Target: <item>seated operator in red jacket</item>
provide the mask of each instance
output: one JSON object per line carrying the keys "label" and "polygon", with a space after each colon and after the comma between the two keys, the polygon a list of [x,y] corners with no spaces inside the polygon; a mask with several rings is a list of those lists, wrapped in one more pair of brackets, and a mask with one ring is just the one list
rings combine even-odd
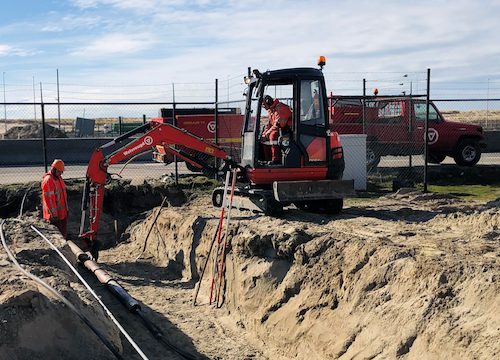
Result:
{"label": "seated operator in red jacket", "polygon": [[44,175],[41,186],[42,188],[42,196],[43,218],[49,221],[49,222],[57,227],[65,239],[67,238],[67,228],[68,206],[66,189],[64,181],[61,176],[64,171],[64,162],[59,159],[55,159],[52,164],[49,172]]}
{"label": "seated operator in red jacket", "polygon": [[278,137],[280,136],[280,132],[288,131],[292,131],[292,113],[289,106],[281,102],[277,99],[273,99],[270,95],[265,95],[262,106],[268,111],[269,117],[269,124],[262,134],[262,138],[268,137],[271,143],[271,152],[272,158],[269,164],[281,164],[282,160],[281,151],[278,144]]}

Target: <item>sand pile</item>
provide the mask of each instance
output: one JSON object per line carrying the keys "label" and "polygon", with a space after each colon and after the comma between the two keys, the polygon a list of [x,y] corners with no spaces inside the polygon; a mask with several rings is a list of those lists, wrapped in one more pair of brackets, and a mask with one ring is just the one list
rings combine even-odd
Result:
{"label": "sand pile", "polygon": [[[12,265],[2,247],[0,258],[0,282],[2,289],[0,296],[0,359],[111,359],[115,358],[90,329],[86,327],[76,315],[52,294],[29,278],[23,275]],[[122,348],[121,340],[115,326],[109,320],[103,311],[90,296],[67,266],[50,248],[48,244],[27,226],[32,224],[48,235],[70,260],[72,258],[68,249],[64,247],[64,240],[55,229],[34,218],[30,218],[22,224],[11,220],[6,222],[5,237],[9,247],[16,255],[18,262],[28,271],[44,280],[62,294],[94,324],[118,349]]]}
{"label": "sand pile", "polygon": [[[30,124],[23,126],[18,126],[10,128],[4,135],[4,139],[34,139],[43,137],[43,129],[42,124],[36,123],[34,124]],[[45,134],[47,138],[67,138],[65,132],[60,130],[57,128],[47,124],[45,124]]]}
{"label": "sand pile", "polygon": [[[452,197],[402,192],[374,202],[369,206],[347,208],[341,217],[331,218],[290,209],[282,220],[242,213],[233,220],[231,244],[227,262],[225,307],[235,321],[283,358],[315,359],[336,358],[398,358],[403,356],[408,359],[441,358],[492,359],[500,355],[500,294],[498,257],[500,253],[500,212],[497,201],[487,205],[467,204]],[[205,205],[184,207],[179,210],[164,209],[145,245],[145,235],[151,226],[153,217],[131,230],[131,242],[118,250],[121,256],[145,251],[141,256],[185,280],[197,280],[215,229],[218,213]],[[206,301],[208,284],[204,284],[200,296]]]}
{"label": "sand pile", "polygon": [[[218,222],[219,210],[211,207],[209,196],[196,198],[192,203],[178,207],[154,208],[144,220],[130,224],[122,244],[101,253],[101,258],[106,267],[141,304],[145,312],[174,342],[199,358],[238,359],[349,359],[353,358],[414,359],[430,358],[449,359],[492,359],[500,356],[500,265],[500,199],[486,204],[464,202],[449,196],[402,191],[395,194],[359,205],[347,206],[343,214],[335,217],[307,213],[291,208],[279,219],[234,210],[230,230],[223,305],[220,310],[207,305],[212,268],[206,273],[196,307],[192,307],[192,296]],[[109,358],[109,353],[69,310],[18,273],[1,253],[0,258],[0,339],[0,359],[25,358]],[[99,325],[128,358],[136,358],[129,345],[120,338],[105,316],[65,267],[40,239],[9,220],[8,241],[26,267],[53,284]],[[110,304],[145,349],[150,359],[170,358],[170,354],[155,341],[140,322],[130,319],[123,307],[104,292],[99,292],[106,304]],[[33,223],[44,226],[39,220],[31,219]],[[77,328],[79,337],[72,336]],[[64,247],[59,236],[58,245]]]}

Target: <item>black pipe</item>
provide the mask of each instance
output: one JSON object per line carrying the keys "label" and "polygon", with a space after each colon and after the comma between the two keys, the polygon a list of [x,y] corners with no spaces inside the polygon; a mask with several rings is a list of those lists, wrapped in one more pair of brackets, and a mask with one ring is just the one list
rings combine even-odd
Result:
{"label": "black pipe", "polygon": [[178,348],[167,340],[159,328],[141,313],[141,307],[138,301],[128,294],[126,290],[115,280],[95,261],[86,253],[81,250],[78,246],[71,241],[67,241],[68,244],[71,250],[75,255],[79,262],[83,264],[86,268],[94,274],[101,283],[107,285],[108,290],[117,297],[120,302],[132,313],[138,315],[144,323],[147,329],[151,332],[154,337],[160,341],[171,350],[175,352],[185,359],[192,360],[196,360],[197,358],[190,354]]}
{"label": "black pipe", "polygon": [[129,311],[133,313],[140,310],[140,303],[127,293],[115,280],[111,279],[107,283],[108,288],[120,301]]}

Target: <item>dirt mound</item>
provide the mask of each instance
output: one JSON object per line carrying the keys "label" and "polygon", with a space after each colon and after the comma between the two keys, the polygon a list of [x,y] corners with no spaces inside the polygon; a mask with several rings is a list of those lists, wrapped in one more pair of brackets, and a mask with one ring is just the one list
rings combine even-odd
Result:
{"label": "dirt mound", "polygon": [[[230,248],[227,261],[225,306],[234,321],[274,350],[274,358],[324,359],[357,357],[395,359],[404,356],[408,359],[436,358],[490,359],[500,355],[500,292],[498,259],[500,255],[500,210],[495,202],[485,205],[465,203],[454,198],[402,192],[361,207],[347,207],[343,215],[333,218],[291,209],[281,220],[245,213],[236,213],[231,229]],[[130,228],[130,242],[114,250],[117,257],[136,260],[139,253],[142,260],[155,264],[170,274],[186,280],[198,280],[218,219],[218,211],[209,208],[209,199],[201,205],[184,206],[179,210],[163,209],[155,225],[153,214],[143,224]],[[210,274],[206,278],[199,296],[207,302]],[[145,244],[145,237],[151,227],[153,231]]]}
{"label": "dirt mound", "polygon": [[[102,214],[100,224],[99,237],[104,247],[107,248],[122,240],[119,236],[130,223],[143,219],[152,208],[161,204],[163,197],[167,198],[169,204],[173,206],[179,206],[187,201],[187,195],[183,190],[169,183],[158,182],[152,183],[145,182],[139,185],[131,185],[131,180],[113,180],[106,187]],[[0,187],[0,218],[16,217],[22,208],[22,212],[41,217],[41,194],[40,181],[18,185],[8,185]],[[78,239],[81,216],[81,202],[84,183],[79,180],[66,180],[69,207],[68,224],[68,235],[70,239]]]}
{"label": "dirt mound", "polygon": [[[436,196],[402,190],[396,194],[346,207],[342,215],[334,217],[307,213],[290,207],[280,220],[233,209],[222,309],[207,306],[212,275],[211,262],[202,284],[197,307],[192,306],[193,287],[205,262],[221,210],[212,208],[209,196],[197,196],[192,203],[144,212],[145,220],[132,223],[126,233],[127,241],[102,253],[101,258],[108,269],[119,276],[119,280],[170,338],[194,354],[222,359],[348,359],[352,358],[415,359],[429,358],[450,359],[494,359],[500,355],[500,266],[500,199],[484,204],[465,202],[449,196]],[[0,358],[109,358],[107,351],[66,308],[17,272],[2,252],[0,256],[0,339]],[[102,312],[42,240],[13,221],[9,221],[8,241],[25,267],[53,284],[93,320],[126,355],[134,354],[129,345],[123,342]],[[165,352],[141,325],[128,321],[134,332],[153,359],[166,358]],[[131,193],[115,211],[125,212],[128,206],[139,206],[151,190],[130,189]],[[64,249],[63,241],[54,229],[35,219],[29,220],[58,237],[57,245]],[[119,192],[128,192],[122,183]]]}
{"label": "dirt mound", "polygon": [[[62,358],[73,359],[114,359],[114,357],[89,328],[85,327],[78,317],[49,292],[32,280],[22,274],[12,265],[2,247],[0,258],[0,282],[2,289],[0,296],[0,359],[58,359]],[[120,338],[115,326],[111,323],[100,307],[90,299],[88,293],[70,271],[66,264],[51,250],[48,244],[28,226],[34,225],[49,236],[70,260],[69,250],[65,248],[63,239],[54,227],[48,226],[36,218],[29,218],[23,223],[7,221],[5,235],[9,248],[14,252],[19,263],[28,271],[41,278],[62,294],[114,343],[119,350],[122,346]]]}
{"label": "dirt mound", "polygon": [[[6,131],[4,135],[4,139],[22,139],[43,138],[43,129],[42,124],[36,123],[34,124],[30,124],[23,126],[19,126],[13,127]],[[50,125],[45,124],[45,132],[47,138],[67,138],[67,135],[62,131]]]}

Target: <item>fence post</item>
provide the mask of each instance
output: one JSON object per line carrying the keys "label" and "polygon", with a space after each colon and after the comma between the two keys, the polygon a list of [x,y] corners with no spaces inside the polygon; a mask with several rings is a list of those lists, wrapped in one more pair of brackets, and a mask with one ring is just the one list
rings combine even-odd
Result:
{"label": "fence post", "polygon": [[[215,82],[215,98],[214,111],[215,131],[215,144],[219,145],[218,144],[218,80],[216,77]],[[214,156],[214,161],[216,169],[220,168],[219,167],[219,160],[215,157]],[[214,175],[216,180],[217,178],[217,173]]]}
{"label": "fence post", "polygon": [[215,144],[219,145],[218,144],[218,79],[215,79],[215,107],[214,111],[215,117],[214,119],[215,123]]}
{"label": "fence post", "polygon": [[147,123],[146,122],[146,116],[147,115],[143,114],[143,124]]}
{"label": "fence post", "polygon": [[118,119],[119,121],[119,135],[122,135],[122,118],[120,115]]}
{"label": "fence post", "polygon": [[[412,119],[415,119],[414,106],[413,98],[411,92],[411,86],[410,84],[410,89],[409,102],[410,106],[409,113],[409,119],[408,123],[409,125],[408,130],[412,137],[413,135],[415,130],[414,129],[412,123],[413,125]],[[414,149],[410,149],[409,159],[409,166],[411,172],[413,167],[412,162],[412,153]],[[413,147],[418,146],[412,142],[414,144]]]}
{"label": "fence post", "polygon": [[42,99],[41,105],[41,109],[42,127],[42,139],[43,155],[45,171],[46,173],[48,172],[47,153],[46,131],[45,126],[45,117],[43,100]]}
{"label": "fence post", "polygon": [[363,134],[366,134],[366,113],[365,108],[366,90],[366,80],[367,79],[363,78],[363,93],[362,110],[362,114],[363,130]]}
{"label": "fence post", "polygon": [[426,104],[426,117],[424,129],[424,180],[423,178],[424,184],[424,190],[423,188],[424,193],[428,192],[428,126],[429,118],[430,96],[430,67],[427,70],[427,81]]}
{"label": "fence post", "polygon": [[[172,124],[173,126],[177,126],[176,119],[176,112],[175,93],[175,85],[176,84],[172,83]],[[178,186],[178,162],[177,157],[178,156],[174,155],[175,179],[175,185]]]}
{"label": "fence post", "polygon": [[5,129],[5,133],[6,133],[8,129],[7,122],[6,102],[6,98],[5,81],[5,72],[3,72],[3,95],[4,111],[4,115]]}

